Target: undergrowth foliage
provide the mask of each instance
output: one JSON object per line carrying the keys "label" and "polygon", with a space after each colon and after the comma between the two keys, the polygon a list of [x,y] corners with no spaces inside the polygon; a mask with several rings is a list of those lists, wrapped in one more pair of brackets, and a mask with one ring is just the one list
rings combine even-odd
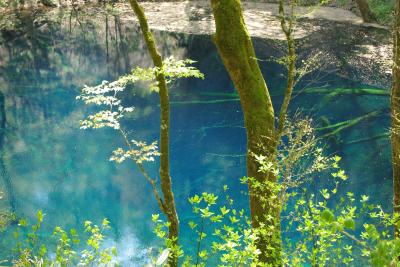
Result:
{"label": "undergrowth foliage", "polygon": [[[260,253],[255,244],[257,237],[252,229],[250,220],[244,209],[236,209],[233,200],[228,193],[229,188],[224,185],[224,198],[222,198],[223,205],[218,203],[219,197],[211,193],[204,192],[200,195],[195,195],[189,199],[195,219],[190,220],[188,224],[194,235],[196,237],[190,248],[196,251],[195,255],[190,255],[182,249],[180,255],[183,259],[181,265],[186,267],[193,266],[209,266],[214,264],[214,262],[219,262],[221,266],[250,266]],[[165,239],[165,235],[166,227],[164,221],[160,219],[159,214],[153,214],[152,219],[155,226],[154,231],[158,238]]]}
{"label": "undergrowth foliage", "polygon": [[[250,219],[245,211],[236,207],[234,201],[229,195],[229,188],[224,186],[223,194],[218,196],[207,192],[188,198],[195,218],[187,223],[196,238],[189,248],[180,250],[182,266],[261,266],[257,258],[261,252],[257,249],[256,242],[260,235],[270,235],[275,231],[280,230],[284,233],[282,261],[284,266],[353,266],[356,261],[365,265],[378,266],[399,266],[400,240],[393,237],[393,226],[400,223],[400,215],[387,213],[380,206],[369,203],[369,197],[364,195],[358,200],[352,192],[342,193],[339,186],[349,178],[340,167],[341,156],[325,157],[323,147],[314,136],[311,119],[296,117],[296,119],[287,123],[279,150],[277,159],[273,161],[262,155],[254,155],[260,163],[260,172],[273,170],[280,180],[279,184],[268,182],[256,184],[257,194],[265,196],[264,192],[274,190],[279,198],[274,200],[281,208],[281,229],[275,229],[273,223],[257,229],[252,229]],[[153,264],[161,262],[169,252],[166,234],[167,225],[156,213],[152,218],[155,225],[154,231],[157,236],[165,241],[165,246],[160,248],[159,257],[153,258]],[[247,184],[251,177],[242,177],[240,183]],[[314,184],[322,185],[312,190]],[[267,196],[262,201],[272,201]],[[272,223],[274,218],[270,217]]]}
{"label": "undergrowth foliage", "polygon": [[115,247],[104,247],[105,231],[110,230],[110,222],[105,218],[99,226],[89,221],[85,221],[84,226],[84,230],[86,236],[81,237],[76,229],[65,230],[60,227],[55,227],[52,235],[53,243],[48,240],[44,240],[41,233],[41,228],[44,222],[45,214],[39,209],[36,222],[31,224],[25,219],[19,219],[18,224],[14,232],[14,236],[16,244],[13,250],[14,254],[11,259],[12,265],[16,267],[23,267],[32,266],[36,267],[57,266],[61,267],[74,266],[118,266],[117,260],[117,251]]}

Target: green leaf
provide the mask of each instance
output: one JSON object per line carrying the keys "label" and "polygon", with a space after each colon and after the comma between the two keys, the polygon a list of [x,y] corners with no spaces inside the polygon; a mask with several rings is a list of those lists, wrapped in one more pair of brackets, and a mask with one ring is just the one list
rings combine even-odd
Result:
{"label": "green leaf", "polygon": [[249,179],[247,178],[249,177],[245,177],[245,176],[241,178],[240,179],[240,183],[245,184],[246,184]]}
{"label": "green leaf", "polygon": [[334,221],[335,217],[334,215],[329,209],[325,209],[321,214],[321,219],[325,221],[325,222],[332,223]]}
{"label": "green leaf", "polygon": [[348,218],[344,221],[343,226],[346,228],[353,230],[355,230],[355,221],[353,219],[349,218]]}
{"label": "green leaf", "polygon": [[20,219],[18,223],[18,226],[25,227],[27,226],[27,220],[25,219]]}
{"label": "green leaf", "polygon": [[112,255],[117,256],[118,255],[117,248],[116,247],[112,247],[111,251]]}
{"label": "green leaf", "polygon": [[361,198],[361,202],[367,202],[369,199],[369,197],[365,195],[362,195]]}
{"label": "green leaf", "polygon": [[102,222],[102,226],[106,228],[108,228],[110,224],[110,221],[106,218],[104,218]]}
{"label": "green leaf", "polygon": [[203,259],[207,257],[207,251],[205,250],[201,250],[203,251],[199,252],[199,257]]}
{"label": "green leaf", "polygon": [[227,214],[227,212],[228,214],[230,210],[228,209],[224,206],[220,208],[221,213],[223,216]]}
{"label": "green leaf", "polygon": [[152,214],[152,220],[153,222],[157,222],[159,218],[159,214]]}
{"label": "green leaf", "polygon": [[192,196],[194,197],[189,198],[189,202],[192,204],[199,204],[201,202],[202,198],[197,195]]}
{"label": "green leaf", "polygon": [[197,227],[197,223],[196,225],[193,221],[191,221],[187,224],[189,224],[189,226],[192,230]]}
{"label": "green leaf", "polygon": [[366,232],[371,239],[374,240],[378,240],[380,237],[379,233],[374,225],[370,224],[364,224],[364,229],[365,227]]}
{"label": "green leaf", "polygon": [[214,215],[216,216],[211,216],[210,220],[213,222],[221,222],[223,217],[222,215]]}
{"label": "green leaf", "polygon": [[201,215],[201,217],[205,218],[212,217],[210,216],[214,215],[214,213],[208,210],[210,209],[206,208],[204,209],[200,209]]}
{"label": "green leaf", "polygon": [[322,196],[326,199],[329,199],[330,198],[330,194],[327,189],[325,189],[321,190],[321,192]]}
{"label": "green leaf", "polygon": [[44,214],[43,214],[42,210],[38,210],[37,215],[38,223],[42,223],[43,221]]}

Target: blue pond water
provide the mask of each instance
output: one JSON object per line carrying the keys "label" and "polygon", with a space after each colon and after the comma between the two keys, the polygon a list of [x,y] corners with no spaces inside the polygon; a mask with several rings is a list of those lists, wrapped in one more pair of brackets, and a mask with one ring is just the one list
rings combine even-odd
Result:
{"label": "blue pond water", "polygon": [[[102,22],[82,30],[76,22],[71,25],[66,18],[60,24],[38,27],[28,18],[20,17],[18,32],[2,31],[0,42],[0,91],[4,96],[4,112],[7,121],[4,131],[4,145],[1,153],[4,169],[0,185],[6,196],[0,205],[7,208],[13,197],[16,213],[33,220],[37,210],[42,209],[46,216],[41,235],[45,239],[55,226],[82,229],[82,221],[89,220],[99,224],[104,217],[109,219],[113,228],[108,235],[108,243],[117,245],[121,259],[130,266],[141,265],[148,247],[158,244],[152,233],[151,214],[159,212],[149,186],[133,164],[128,162],[118,165],[108,160],[112,150],[121,143],[120,137],[111,130],[79,130],[79,121],[92,110],[75,99],[84,84],[94,85],[105,79],[111,80],[127,72],[134,66],[148,66],[150,62],[138,29],[124,25],[116,18],[109,16]],[[195,239],[185,223],[192,217],[188,197],[204,191],[218,193],[226,183],[239,206],[248,207],[247,198],[240,192],[247,189],[237,179],[246,174],[245,157],[245,133],[241,109],[232,84],[209,37],[184,35],[158,32],[156,36],[164,55],[194,59],[198,68],[205,74],[205,80],[184,80],[176,84],[171,90],[171,173],[178,211],[182,224],[183,243],[189,244]],[[337,153],[343,157],[343,166],[350,178],[344,185],[344,191],[351,190],[358,195],[369,194],[373,202],[379,202],[389,210],[392,196],[391,189],[390,144],[387,137],[346,145],[354,140],[376,136],[388,130],[389,118],[387,114],[388,98],[373,96],[339,96],[328,101],[324,95],[300,95],[293,100],[290,110],[295,111],[299,108],[317,122],[323,115],[332,123],[350,119],[377,109],[384,109],[384,114],[345,130],[335,139],[326,140],[329,153]],[[159,122],[158,96],[141,88],[136,88],[125,95],[125,101],[134,105],[137,110],[125,126],[132,131],[133,138],[150,142],[158,138]],[[283,68],[273,63],[262,61],[261,65],[278,111],[285,80]],[[317,82],[332,88],[340,87],[357,88],[367,86],[332,73]],[[0,235],[0,258],[9,256],[10,236],[10,232]],[[268,41],[254,40],[259,59],[269,57]],[[157,163],[145,165],[156,176],[158,167]],[[11,187],[4,178],[10,177]]]}

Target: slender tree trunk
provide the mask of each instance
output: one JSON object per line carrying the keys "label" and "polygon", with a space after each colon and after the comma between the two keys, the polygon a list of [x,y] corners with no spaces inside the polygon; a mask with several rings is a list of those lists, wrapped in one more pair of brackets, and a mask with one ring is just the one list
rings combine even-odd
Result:
{"label": "slender tree trunk", "polygon": [[[400,213],[400,0],[397,0],[395,12],[394,31],[393,35],[394,41],[394,46],[393,50],[394,54],[393,73],[393,81],[391,99],[392,130],[391,138],[392,144],[393,178],[393,184],[394,196],[393,200],[394,212]],[[395,236],[399,238],[400,237],[400,233],[399,229],[395,226]]]}
{"label": "slender tree trunk", "polygon": [[216,33],[213,38],[225,66],[238,92],[243,111],[247,137],[247,176],[254,179],[249,180],[250,209],[253,229],[269,229],[259,234],[259,241],[257,245],[262,253],[259,258],[262,263],[277,266],[281,266],[281,250],[280,227],[280,209],[274,200],[275,192],[274,188],[268,188],[260,195],[258,184],[265,184],[276,185],[276,178],[272,172],[267,174],[259,172],[259,164],[253,155],[266,155],[273,161],[276,153],[275,130],[275,123],[274,112],[268,89],[259,67],[251,40],[244,22],[240,0],[211,0],[216,27]]}
{"label": "slender tree trunk", "polygon": [[[169,227],[169,238],[174,246],[178,246],[179,222],[172,190],[169,163],[169,137],[170,111],[168,89],[165,76],[162,72],[159,72],[156,77],[158,84],[160,100],[160,115],[161,119],[160,126],[160,171],[161,189],[164,200],[164,212],[170,224]],[[130,4],[136,15],[139,21],[140,27],[144,37],[147,47],[152,59],[154,66],[161,69],[163,66],[162,58],[159,52],[158,52],[154,38],[149,28],[146,17],[142,8],[136,0],[129,0]],[[169,266],[178,266],[178,258],[176,254],[174,254],[170,257]]]}
{"label": "slender tree trunk", "polygon": [[364,22],[369,23],[377,22],[376,18],[372,11],[371,10],[367,1],[368,0],[356,0],[356,2],[358,6]]}
{"label": "slender tree trunk", "polygon": [[295,3],[294,0],[289,1],[290,7],[289,5],[290,13],[289,18],[286,18],[284,7],[284,0],[279,0],[279,12],[280,16],[281,28],[286,37],[287,45],[287,68],[288,72],[287,77],[287,84],[282,105],[280,110],[276,137],[276,141],[279,145],[282,133],[284,129],[286,119],[289,105],[292,95],[295,84],[296,72],[296,59],[297,57],[295,43],[293,32],[294,26],[294,7]]}

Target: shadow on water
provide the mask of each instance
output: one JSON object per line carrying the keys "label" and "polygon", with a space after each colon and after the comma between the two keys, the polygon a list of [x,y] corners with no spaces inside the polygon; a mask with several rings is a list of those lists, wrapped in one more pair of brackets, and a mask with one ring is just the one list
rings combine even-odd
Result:
{"label": "shadow on water", "polygon": [[[94,11],[90,15],[73,9],[54,12],[51,19],[38,12],[33,15],[21,13],[14,18],[14,24],[0,31],[0,146],[1,150],[0,169],[11,209],[21,216],[32,218],[38,209],[43,209],[47,222],[44,230],[51,232],[53,226],[82,229],[82,222],[87,219],[98,223],[105,217],[109,218],[114,229],[108,242],[116,244],[124,261],[131,266],[146,257],[146,249],[157,243],[151,229],[150,215],[158,211],[149,186],[138,171],[128,163],[117,165],[108,161],[109,153],[122,142],[111,130],[84,131],[79,129],[79,121],[93,109],[74,100],[84,84],[93,85],[105,79],[111,80],[137,66],[149,66],[150,62],[145,45],[137,27],[113,14]],[[192,217],[187,197],[205,191],[219,193],[225,183],[229,186],[239,206],[247,207],[247,199],[241,192],[247,190],[237,180],[246,173],[245,157],[245,133],[240,105],[232,84],[217,54],[210,37],[156,32],[156,37],[163,55],[173,55],[179,58],[187,57],[197,61],[196,65],[206,76],[205,80],[181,80],[171,91],[172,110],[171,127],[171,166],[174,190],[182,225],[183,244],[191,244],[193,237],[186,224]],[[343,189],[354,191],[356,195],[367,194],[386,208],[390,208],[391,192],[390,150],[388,138],[372,139],[389,128],[388,97],[365,95],[340,95],[327,99],[325,94],[297,94],[290,109],[294,111],[299,109],[312,116],[317,124],[324,118],[329,125],[361,116],[375,110],[384,110],[383,115],[364,120],[330,137],[329,153],[338,153],[343,157],[344,167],[351,177]],[[125,93],[124,101],[135,106],[137,111],[124,123],[132,131],[135,139],[152,141],[158,138],[159,121],[157,96],[140,87],[135,87]],[[313,73],[298,85],[298,90],[308,86],[330,88],[360,88],[368,86],[337,73],[337,67],[331,66]],[[285,82],[284,69],[273,61],[259,61],[275,103],[280,103]],[[254,39],[255,46],[259,59],[283,56],[283,43]],[[5,235],[0,242],[0,258],[7,255],[11,235]],[[147,166],[152,174],[157,174],[157,164]],[[370,141],[352,142],[365,139]]]}
{"label": "shadow on water", "polygon": [[5,135],[7,130],[6,125],[7,124],[5,108],[5,101],[3,93],[0,92],[0,148],[0,174],[3,181],[6,194],[8,200],[9,210],[13,215],[16,211],[16,197],[15,195],[11,177],[4,162],[4,158],[3,154],[5,141]]}

